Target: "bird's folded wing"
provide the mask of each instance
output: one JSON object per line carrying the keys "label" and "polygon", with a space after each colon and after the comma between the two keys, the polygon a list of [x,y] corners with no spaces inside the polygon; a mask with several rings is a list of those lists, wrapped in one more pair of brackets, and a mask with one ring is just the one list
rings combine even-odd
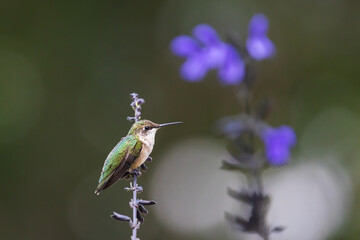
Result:
{"label": "bird's folded wing", "polygon": [[129,136],[122,139],[114,148],[110,153],[105,161],[99,181],[99,184],[95,192],[95,193],[99,194],[101,190],[103,190],[107,188],[113,184],[126,173],[129,169],[131,165],[139,155],[141,151],[142,147],[142,142],[131,136]]}

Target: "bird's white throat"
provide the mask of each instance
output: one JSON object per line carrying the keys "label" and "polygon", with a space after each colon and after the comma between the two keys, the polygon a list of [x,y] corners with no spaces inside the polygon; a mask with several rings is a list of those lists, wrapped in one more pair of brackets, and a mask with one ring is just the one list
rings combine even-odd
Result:
{"label": "bird's white throat", "polygon": [[148,134],[144,136],[145,135],[140,135],[139,138],[140,141],[144,143],[143,144],[147,145],[147,146],[152,148],[155,142],[155,137],[156,131],[159,129],[152,129],[150,130],[149,130]]}
{"label": "bird's white throat", "polygon": [[137,169],[138,168],[144,163],[151,153],[154,145],[155,140],[155,136],[157,129],[152,129],[145,135],[140,134],[139,136],[139,140],[143,143],[142,149],[138,157],[130,167],[130,173],[133,169]]}

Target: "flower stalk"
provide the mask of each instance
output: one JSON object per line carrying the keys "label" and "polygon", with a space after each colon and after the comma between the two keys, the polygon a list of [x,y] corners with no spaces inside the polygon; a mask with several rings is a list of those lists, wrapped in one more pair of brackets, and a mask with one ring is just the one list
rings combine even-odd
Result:
{"label": "flower stalk", "polygon": [[239,115],[226,117],[219,120],[218,125],[221,133],[227,137],[229,143],[228,150],[231,156],[227,159],[222,161],[222,170],[236,170],[240,171],[248,176],[249,190],[236,191],[229,188],[228,194],[237,200],[251,207],[250,217],[246,219],[226,212],[225,216],[235,228],[248,233],[255,233],[259,235],[265,240],[269,240],[271,232],[280,232],[285,228],[281,227],[270,228],[266,220],[271,198],[264,190],[262,175],[263,171],[270,167],[277,167],[287,164],[290,158],[290,150],[296,143],[296,135],[292,128],[284,125],[276,128],[270,126],[265,119],[270,111],[270,104],[268,99],[263,100],[256,106],[252,106],[253,87],[256,82],[255,62],[272,58],[276,52],[276,47],[267,35],[269,24],[267,17],[263,14],[255,14],[250,21],[247,38],[244,44],[231,37],[228,42],[224,42],[213,28],[206,24],[200,24],[194,27],[192,36],[181,35],[173,39],[170,45],[172,52],[178,56],[186,59],[180,69],[180,75],[185,81],[196,82],[204,79],[208,71],[215,70],[222,85],[234,86],[236,96],[243,108],[243,112]]}
{"label": "flower stalk", "polygon": [[137,240],[137,231],[140,227],[140,223],[138,223],[137,214],[137,203],[138,205],[137,198],[137,187],[138,189],[137,181],[137,177],[138,176],[134,175],[133,180],[133,197],[130,203],[131,208],[132,206],[133,214],[133,219],[131,224],[132,230],[132,234],[131,239],[133,240]]}
{"label": "flower stalk", "polygon": [[[148,210],[143,205],[153,205],[157,203],[152,200],[146,200],[138,199],[137,194],[142,192],[143,190],[142,186],[139,186],[137,182],[139,176],[141,176],[141,170],[146,170],[147,168],[144,163],[141,167],[129,175],[127,179],[129,180],[133,177],[133,182],[130,182],[130,187],[126,187],[125,190],[132,191],[132,198],[129,204],[132,211],[132,218],[128,217],[129,216],[119,214],[115,212],[110,216],[114,219],[120,221],[124,221],[129,222],[130,226],[132,230],[131,240],[141,240],[137,236],[137,232],[140,228],[141,223],[143,223],[144,219],[143,215],[148,214]],[[145,103],[144,99],[138,97],[137,93],[130,94],[132,101],[131,106],[135,112],[133,117],[128,117],[127,120],[136,122],[141,119],[141,105]],[[145,161],[152,161],[151,156]]]}

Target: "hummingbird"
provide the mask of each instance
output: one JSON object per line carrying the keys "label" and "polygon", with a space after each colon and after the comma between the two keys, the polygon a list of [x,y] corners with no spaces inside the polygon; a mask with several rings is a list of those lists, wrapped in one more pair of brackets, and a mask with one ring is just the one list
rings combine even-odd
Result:
{"label": "hummingbird", "polygon": [[142,167],[147,159],[152,159],[149,156],[152,152],[155,141],[156,132],[162,127],[181,123],[183,122],[175,122],[160,124],[155,123],[149,120],[141,120],[134,123],[126,136],[122,138],[109,154],[105,160],[99,180],[99,183],[95,191],[98,196],[102,190],[106,189],[115,183],[118,179],[128,179],[133,174],[139,174],[140,172],[139,168]]}

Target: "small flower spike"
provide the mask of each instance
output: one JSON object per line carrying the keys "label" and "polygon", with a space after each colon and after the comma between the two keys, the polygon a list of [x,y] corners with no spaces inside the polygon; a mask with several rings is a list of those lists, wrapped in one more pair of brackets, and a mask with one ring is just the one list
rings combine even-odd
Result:
{"label": "small flower spike", "polygon": [[249,30],[248,37],[246,43],[246,47],[249,54],[252,58],[258,61],[272,57],[276,52],[276,48],[272,41],[267,37],[267,31],[269,26],[269,22],[266,16],[262,14],[255,14],[252,18],[249,24]]}

